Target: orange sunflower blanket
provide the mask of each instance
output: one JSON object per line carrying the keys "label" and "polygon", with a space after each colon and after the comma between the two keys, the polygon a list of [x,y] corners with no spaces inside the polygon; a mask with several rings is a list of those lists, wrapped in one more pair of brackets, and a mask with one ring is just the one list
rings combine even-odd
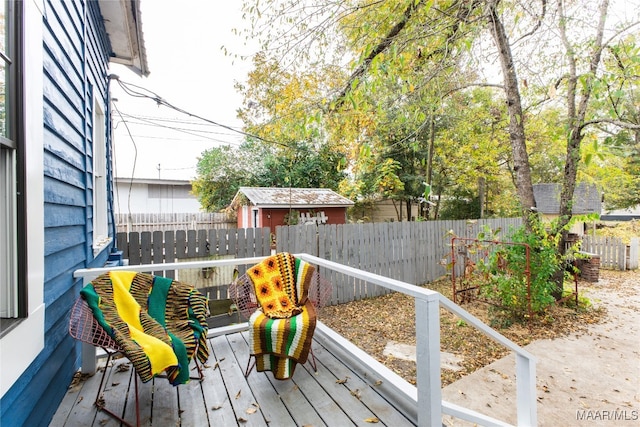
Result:
{"label": "orange sunflower blanket", "polygon": [[315,309],[308,298],[308,292],[315,270],[313,266],[287,253],[280,253],[266,259],[247,271],[247,275],[252,281],[260,308],[253,313],[249,319],[250,329],[250,351],[256,358],[256,370],[261,371],[272,371],[276,379],[289,379],[293,374],[297,363],[306,363],[316,323]]}

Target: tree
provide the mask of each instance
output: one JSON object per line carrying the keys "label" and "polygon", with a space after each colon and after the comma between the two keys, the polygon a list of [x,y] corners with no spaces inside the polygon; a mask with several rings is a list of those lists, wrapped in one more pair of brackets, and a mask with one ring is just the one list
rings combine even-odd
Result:
{"label": "tree", "polygon": [[[193,183],[193,192],[198,198],[203,209],[207,211],[217,211],[227,208],[241,186],[323,188],[337,189],[345,174],[334,166],[341,163],[341,154],[328,150],[326,146],[319,149],[308,144],[298,143],[288,151],[272,145],[248,141],[237,148],[226,146],[211,148],[202,153],[197,165],[197,176]],[[294,153],[295,157],[289,158],[285,154]]]}
{"label": "tree", "polygon": [[212,212],[218,211],[228,207],[240,186],[247,186],[252,184],[251,175],[259,168],[259,159],[255,157],[256,151],[242,149],[235,149],[230,146],[213,147],[204,151],[198,160],[196,172],[198,177],[192,182],[193,193],[197,196],[201,206],[205,211]]}
{"label": "tree", "polygon": [[[637,105],[624,89],[638,75],[631,72],[638,63],[624,58],[636,48],[633,41],[622,47],[620,41],[633,39],[639,20],[636,10],[628,22],[618,21],[615,26],[609,23],[609,0],[602,0],[595,5],[585,0],[574,2],[540,0],[534,3],[515,0],[483,0],[434,1],[418,0],[368,2],[355,0],[302,2],[287,0],[265,0],[260,2],[246,2],[247,10],[256,21],[266,16],[271,28],[280,23],[277,32],[266,32],[265,45],[273,54],[288,58],[287,64],[294,64],[298,53],[303,60],[291,69],[308,66],[317,52],[318,64],[326,59],[347,58],[349,74],[334,73],[324,93],[333,94],[323,110],[324,129],[328,138],[335,141],[340,137],[349,143],[350,166],[355,168],[363,145],[382,131],[393,129],[389,117],[412,117],[413,107],[422,101],[422,112],[428,116],[424,121],[405,122],[412,132],[405,132],[396,140],[410,145],[415,135],[437,122],[438,105],[453,92],[466,91],[473,85],[502,88],[507,109],[510,156],[508,160],[521,208],[526,220],[535,208],[532,176],[549,176],[554,167],[537,175],[532,166],[528,121],[547,108],[556,109],[564,99],[561,122],[565,129],[563,144],[566,150],[558,181],[563,183],[559,233],[571,218],[571,204],[581,157],[581,143],[588,133],[614,132],[611,127],[624,128],[637,135],[637,118],[628,106]],[[500,65],[502,84],[475,78],[473,71],[486,65],[487,34],[495,47],[491,55]],[[435,132],[430,132],[435,150],[429,150],[427,164],[431,164],[439,142]],[[603,58],[609,58],[608,70],[617,77],[602,78]],[[314,63],[315,70],[344,69],[344,62],[321,67]],[[425,170],[430,177],[440,165],[435,165]],[[375,146],[383,147],[392,143],[391,137],[385,144],[375,140]],[[587,26],[594,16],[598,18],[594,28]],[[597,93],[604,102],[594,102]],[[335,47],[336,56],[326,53]],[[344,75],[343,84],[335,84]]]}

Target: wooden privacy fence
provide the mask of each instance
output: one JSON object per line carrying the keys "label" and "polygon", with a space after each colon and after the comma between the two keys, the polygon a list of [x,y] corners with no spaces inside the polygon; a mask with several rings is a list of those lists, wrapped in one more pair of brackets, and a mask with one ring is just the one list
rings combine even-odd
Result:
{"label": "wooden privacy fence", "polygon": [[[128,259],[129,265],[154,264],[232,258],[267,256],[271,253],[271,242],[269,228],[254,228],[252,229],[222,229],[166,231],[117,233],[117,249],[123,252],[123,258]],[[153,274],[163,275],[192,284],[206,293],[210,299],[226,299],[228,286],[233,280],[234,266],[196,269],[182,269],[178,272],[171,270],[164,272],[157,271]],[[240,273],[244,273],[244,267],[240,266]]]}
{"label": "wooden privacy fence", "polygon": [[116,214],[115,219],[118,233],[126,232],[163,231],[214,229],[221,229],[236,228],[237,224],[235,219],[231,218],[226,213],[210,213],[201,212],[197,213],[174,213],[152,214],[148,213]]}
{"label": "wooden privacy fence", "polygon": [[584,235],[580,247],[581,251],[599,255],[600,259],[600,267],[605,268],[622,270],[629,269],[634,269],[638,268],[639,249],[640,238],[632,238],[629,247],[624,243],[621,238],[615,237]]}
{"label": "wooden privacy fence", "polygon": [[[501,219],[353,224],[337,225],[315,225],[280,226],[276,228],[276,251],[309,254],[394,279],[417,285],[429,283],[448,273],[447,266],[450,262],[451,238],[455,236],[462,238],[476,238],[485,225],[494,230],[502,229],[497,238],[508,241],[511,230],[522,226],[521,218]],[[271,239],[269,228],[252,229],[216,229],[117,233],[117,246],[131,265],[230,258],[267,256],[271,254]],[[227,299],[227,288],[233,279],[233,266],[204,269],[185,269],[167,272],[168,276],[193,284],[207,293],[211,299]],[[609,239],[584,236],[582,251],[600,254],[603,268],[618,268],[623,259],[627,268],[638,268],[638,238],[632,239],[629,258],[626,245]],[[330,271],[327,278],[335,284],[331,304],[342,303],[385,294],[389,290],[354,277]]]}
{"label": "wooden privacy fence", "polygon": [[[417,285],[431,282],[447,273],[446,267],[449,260],[451,238],[455,235],[462,237],[475,238],[485,224],[493,230],[502,229],[500,236],[508,236],[509,229],[519,227],[522,222],[521,218],[475,220],[375,223],[335,225],[313,225],[281,226],[276,228],[276,250],[294,253],[306,253],[376,274]],[[333,283],[339,283],[334,289],[331,304],[337,304],[385,294],[388,290],[362,280],[331,271],[329,279]]]}

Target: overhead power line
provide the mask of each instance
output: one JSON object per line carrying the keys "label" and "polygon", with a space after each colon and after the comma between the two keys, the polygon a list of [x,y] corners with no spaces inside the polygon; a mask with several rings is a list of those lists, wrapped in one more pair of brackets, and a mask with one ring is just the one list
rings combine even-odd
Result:
{"label": "overhead power line", "polygon": [[117,75],[111,74],[110,78],[117,81],[120,86],[127,95],[138,98],[146,98],[155,101],[157,105],[161,105],[172,109],[188,116],[193,117],[216,126],[226,129],[244,136],[257,139],[267,143],[275,144],[287,147],[284,143],[272,140],[266,139],[257,135],[249,133],[236,129],[231,126],[220,123],[185,110],[170,103],[156,93],[152,91],[134,84],[122,81]]}

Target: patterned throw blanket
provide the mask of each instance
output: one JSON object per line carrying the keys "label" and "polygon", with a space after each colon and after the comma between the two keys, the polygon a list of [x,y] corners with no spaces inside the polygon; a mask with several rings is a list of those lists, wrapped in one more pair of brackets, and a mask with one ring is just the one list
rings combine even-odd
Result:
{"label": "patterned throw blanket", "polygon": [[270,370],[276,379],[289,379],[293,374],[297,363],[306,363],[316,323],[316,314],[313,306],[308,298],[308,292],[315,268],[309,264],[286,253],[280,253],[266,259],[247,271],[247,275],[253,284],[260,308],[253,313],[249,319],[250,331],[250,351],[256,358],[256,368],[259,372]]}
{"label": "patterned throw blanket", "polygon": [[206,340],[208,307],[206,297],[193,287],[168,278],[153,276],[148,274],[122,271],[114,271],[100,276],[83,288],[80,293],[91,309],[96,319],[105,330],[123,350],[143,382],[147,382],[155,376],[166,371],[167,377],[173,385],[183,384],[189,381],[189,362],[197,351],[196,357],[204,364],[208,358],[208,348]]}

